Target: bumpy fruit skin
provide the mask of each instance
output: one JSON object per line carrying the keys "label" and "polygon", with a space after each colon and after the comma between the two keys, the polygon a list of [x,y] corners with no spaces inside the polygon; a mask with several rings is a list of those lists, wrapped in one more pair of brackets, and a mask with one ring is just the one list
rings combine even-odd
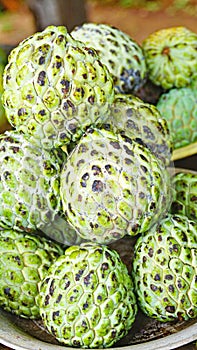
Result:
{"label": "bumpy fruit skin", "polygon": [[7,120],[1,98],[2,97],[3,89],[3,75],[4,69],[7,63],[7,56],[3,48],[0,47],[0,133],[3,128],[4,130],[4,126],[7,122]]}
{"label": "bumpy fruit skin", "polygon": [[49,240],[36,236],[18,232],[13,230],[1,230],[0,233],[0,306],[7,311],[22,317],[33,319],[40,318],[40,313],[37,305],[35,299],[39,292],[39,282],[45,277],[50,266],[63,252],[63,250],[61,246]]}
{"label": "bumpy fruit skin", "polygon": [[10,131],[0,135],[0,166],[1,170],[0,193],[0,226],[7,228],[12,228],[17,230],[30,232],[38,229],[42,229],[54,219],[61,209],[61,202],[59,194],[60,171],[62,163],[65,160],[64,153],[59,151],[54,152],[39,148],[32,144],[25,136],[14,131]]}
{"label": "bumpy fruit skin", "polygon": [[197,219],[197,175],[189,172],[185,173],[181,172],[176,174],[175,174],[172,179],[172,183],[174,190],[174,197],[172,202],[170,211],[174,214],[181,214],[186,216],[192,220],[196,221]]}
{"label": "bumpy fruit skin", "polygon": [[101,60],[108,68],[113,77],[116,92],[127,93],[137,90],[145,83],[147,75],[146,65],[144,55],[142,49],[139,44],[132,39],[129,35],[114,27],[106,24],[85,23],[80,26],[75,27],[71,34],[76,39],[95,49],[98,53]]}
{"label": "bumpy fruit skin", "polygon": [[156,107],[148,103],[143,102],[142,100],[130,94],[126,95],[121,94],[117,94],[115,97],[114,103],[111,108],[111,112],[106,121],[105,126],[107,123],[111,125],[115,133],[119,133],[135,140],[142,143],[151,150],[154,155],[160,159],[167,165],[169,165],[171,161],[172,151],[172,142],[170,133],[168,125],[166,120],[162,117],[160,113]]}
{"label": "bumpy fruit skin", "polygon": [[170,89],[174,87],[179,88],[189,85],[193,79],[197,76],[197,34],[182,26],[177,27],[172,27],[156,31],[151,34],[143,41],[142,46],[146,61],[149,79],[155,84],[161,86],[165,89]]}
{"label": "bumpy fruit skin", "polygon": [[100,61],[96,52],[71,37],[64,26],[49,26],[43,31],[34,34],[20,43],[11,53],[4,74],[4,88],[3,101],[7,116],[9,121],[13,127],[40,140],[44,147],[57,147],[69,142],[73,139],[80,137],[86,127],[95,123],[99,117],[104,116],[108,108],[108,103],[113,102],[114,96],[113,80],[107,68]]}
{"label": "bumpy fruit skin", "polygon": [[87,243],[80,246],[75,246],[69,247],[61,257],[56,260],[49,270],[47,275],[40,285],[40,292],[36,300],[41,313],[41,316],[47,329],[51,333],[62,343],[73,347],[92,348],[105,348],[111,346],[125,335],[131,327],[135,319],[137,311],[135,296],[133,292],[133,283],[125,265],[121,260],[117,252],[104,245],[103,246]]}
{"label": "bumpy fruit skin", "polygon": [[168,124],[172,138],[172,141],[174,149],[177,149],[197,141],[197,90],[187,87],[178,89],[176,88],[172,89],[165,93],[161,95],[157,103],[156,107],[160,112],[163,118],[165,118]]}
{"label": "bumpy fruit skin", "polygon": [[197,265],[197,225],[195,221],[191,221],[185,216],[168,214],[162,221],[153,227],[142,236],[138,240],[135,246],[135,254],[133,262],[133,271],[132,271],[138,303],[143,312],[149,316],[164,322],[167,321],[172,321],[176,319],[185,320],[197,317],[197,287],[196,283]]}
{"label": "bumpy fruit skin", "polygon": [[170,181],[168,171],[162,166],[160,161],[145,147],[136,142],[136,141],[104,129],[90,129],[81,139],[69,156],[62,168],[60,183],[60,195],[62,200],[63,210],[68,220],[82,238],[91,241],[95,241],[101,243],[107,243],[120,238],[126,234],[135,235],[146,230],[160,218],[168,209],[171,201],[170,192]]}

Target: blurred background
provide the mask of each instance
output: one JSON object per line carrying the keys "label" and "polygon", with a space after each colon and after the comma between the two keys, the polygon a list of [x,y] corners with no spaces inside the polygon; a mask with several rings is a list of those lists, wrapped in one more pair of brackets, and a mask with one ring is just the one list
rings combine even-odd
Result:
{"label": "blurred background", "polygon": [[173,26],[182,25],[196,32],[197,28],[197,0],[103,0],[0,0],[0,44],[9,45],[16,45],[23,39],[37,30],[41,30],[50,24],[61,25],[66,25],[70,31],[74,26],[87,21],[111,24],[117,27],[132,36],[132,38],[141,43],[146,36],[157,29]]}

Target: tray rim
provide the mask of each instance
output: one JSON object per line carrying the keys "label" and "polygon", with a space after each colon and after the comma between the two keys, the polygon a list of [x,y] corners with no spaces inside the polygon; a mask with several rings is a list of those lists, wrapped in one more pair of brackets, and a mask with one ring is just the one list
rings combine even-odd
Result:
{"label": "tray rim", "polygon": [[[62,345],[56,345],[46,342],[44,342],[30,335],[21,329],[13,323],[10,319],[6,317],[6,313],[3,311],[0,315],[0,343],[13,349],[18,350],[66,350],[77,349]],[[197,340],[197,322],[182,330],[161,338],[133,345],[124,346],[120,347],[111,347],[110,350],[171,350]],[[9,328],[9,332],[7,331]]]}

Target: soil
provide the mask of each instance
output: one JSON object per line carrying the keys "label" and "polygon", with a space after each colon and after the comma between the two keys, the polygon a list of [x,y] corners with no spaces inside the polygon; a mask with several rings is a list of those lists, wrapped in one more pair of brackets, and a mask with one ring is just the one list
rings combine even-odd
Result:
{"label": "soil", "polygon": [[[140,43],[145,39],[147,35],[156,30],[163,28],[175,26],[185,26],[192,31],[197,32],[197,5],[196,0],[194,0],[193,13],[187,13],[184,9],[177,11],[179,10],[172,9],[172,0],[165,0],[161,3],[163,4],[159,11],[148,11],[142,8],[124,8],[117,5],[105,5],[88,1],[86,1],[86,11],[87,21],[94,22],[105,23],[113,25],[130,35],[135,40]],[[0,44],[15,46],[22,40],[36,31],[36,27],[34,17],[24,1],[23,0],[19,6],[11,11],[5,11],[0,13]]]}

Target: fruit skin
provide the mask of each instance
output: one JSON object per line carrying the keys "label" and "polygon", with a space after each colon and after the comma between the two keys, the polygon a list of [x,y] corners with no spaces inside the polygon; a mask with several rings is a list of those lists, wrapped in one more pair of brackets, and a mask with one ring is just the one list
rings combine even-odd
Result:
{"label": "fruit skin", "polygon": [[65,254],[56,260],[49,270],[47,275],[40,285],[40,292],[36,299],[38,307],[40,308],[41,316],[48,331],[54,335],[58,341],[69,346],[87,348],[105,348],[111,346],[125,335],[131,327],[135,319],[137,308],[135,296],[133,292],[133,283],[125,265],[121,260],[119,254],[115,251],[110,249],[106,246],[92,243],[84,243],[79,246],[72,246],[66,249]]}
{"label": "fruit skin", "polygon": [[139,307],[143,310],[144,313],[163,322],[177,320],[175,319],[186,320],[197,317],[197,307],[196,303],[197,297],[196,277],[197,271],[197,226],[196,221],[189,220],[187,217],[180,215],[174,215],[168,214],[165,218],[139,238],[135,246],[134,252],[133,269],[132,274]]}
{"label": "fruit skin", "polygon": [[168,124],[172,138],[173,147],[176,149],[190,144],[197,141],[197,91],[188,87],[178,89],[174,88],[165,93],[161,95],[158,101],[156,106],[163,118],[165,118]]}
{"label": "fruit skin", "polygon": [[181,214],[186,216],[190,219],[196,221],[197,219],[197,175],[189,172],[186,173],[180,172],[176,174],[175,174],[172,179],[172,185],[174,189],[174,195],[170,210],[172,214]]}
{"label": "fruit skin", "polygon": [[136,141],[104,129],[90,129],[80,140],[68,157],[62,168],[60,182],[60,194],[62,201],[63,211],[68,221],[76,230],[83,239],[90,241],[95,241],[102,244],[111,242],[123,237],[127,234],[133,236],[150,228],[159,218],[163,216],[168,209],[171,201],[170,178],[168,172],[158,159],[145,147],[136,142]]}
{"label": "fruit skin", "polygon": [[33,232],[37,229],[42,229],[47,225],[51,223],[62,208],[59,192],[60,172],[61,166],[65,159],[65,154],[59,150],[53,152],[37,147],[30,142],[23,134],[19,134],[15,131],[10,131],[0,135],[0,166],[1,170],[0,193],[0,226],[6,228],[12,228],[21,231]]}
{"label": "fruit skin", "polygon": [[11,230],[0,230],[0,306],[7,311],[24,318],[35,319],[40,317],[39,309],[36,304],[35,299],[39,292],[39,282],[45,277],[50,266],[64,251],[62,247],[56,243],[41,237]]}
{"label": "fruit skin", "polygon": [[143,102],[142,100],[130,94],[126,95],[122,94],[116,94],[115,97],[114,104],[112,105],[110,113],[105,123],[111,125],[114,132],[116,133],[120,133],[141,143],[148,147],[155,156],[162,160],[162,162],[168,166],[171,162],[172,150],[172,142],[170,133],[168,125],[166,120],[161,115],[159,111],[156,107],[151,104]]}
{"label": "fruit skin", "polygon": [[197,44],[197,34],[182,26],[172,27],[158,30],[149,35],[142,43],[142,48],[145,56],[149,78],[154,84],[162,86],[165,89],[170,89],[174,87],[178,88],[185,87],[190,84],[193,79],[197,76],[197,52],[196,48]]}
{"label": "fruit skin", "polygon": [[7,63],[7,55],[3,48],[1,46],[0,49],[0,132],[2,132],[4,130],[5,124],[8,124],[7,119],[5,113],[5,112],[1,99],[3,91],[3,75],[4,69]]}
{"label": "fruit skin", "polygon": [[93,124],[107,113],[108,105],[113,102],[114,96],[113,80],[107,68],[100,61],[96,51],[73,39],[68,33],[66,27],[62,26],[49,26],[42,31],[34,34],[23,41],[14,49],[10,53],[7,65],[4,72],[4,87],[3,102],[10,124],[19,131],[21,131],[42,142],[42,146],[48,148],[55,147],[59,147],[70,142],[71,140],[79,138],[86,128]]}
{"label": "fruit skin", "polygon": [[130,93],[137,90],[145,83],[147,76],[147,70],[144,55],[141,46],[127,34],[116,28],[107,24],[85,23],[80,26],[75,27],[71,33],[72,37],[96,49],[103,64],[105,64],[108,68],[113,77],[115,89],[117,92],[126,93]]}

